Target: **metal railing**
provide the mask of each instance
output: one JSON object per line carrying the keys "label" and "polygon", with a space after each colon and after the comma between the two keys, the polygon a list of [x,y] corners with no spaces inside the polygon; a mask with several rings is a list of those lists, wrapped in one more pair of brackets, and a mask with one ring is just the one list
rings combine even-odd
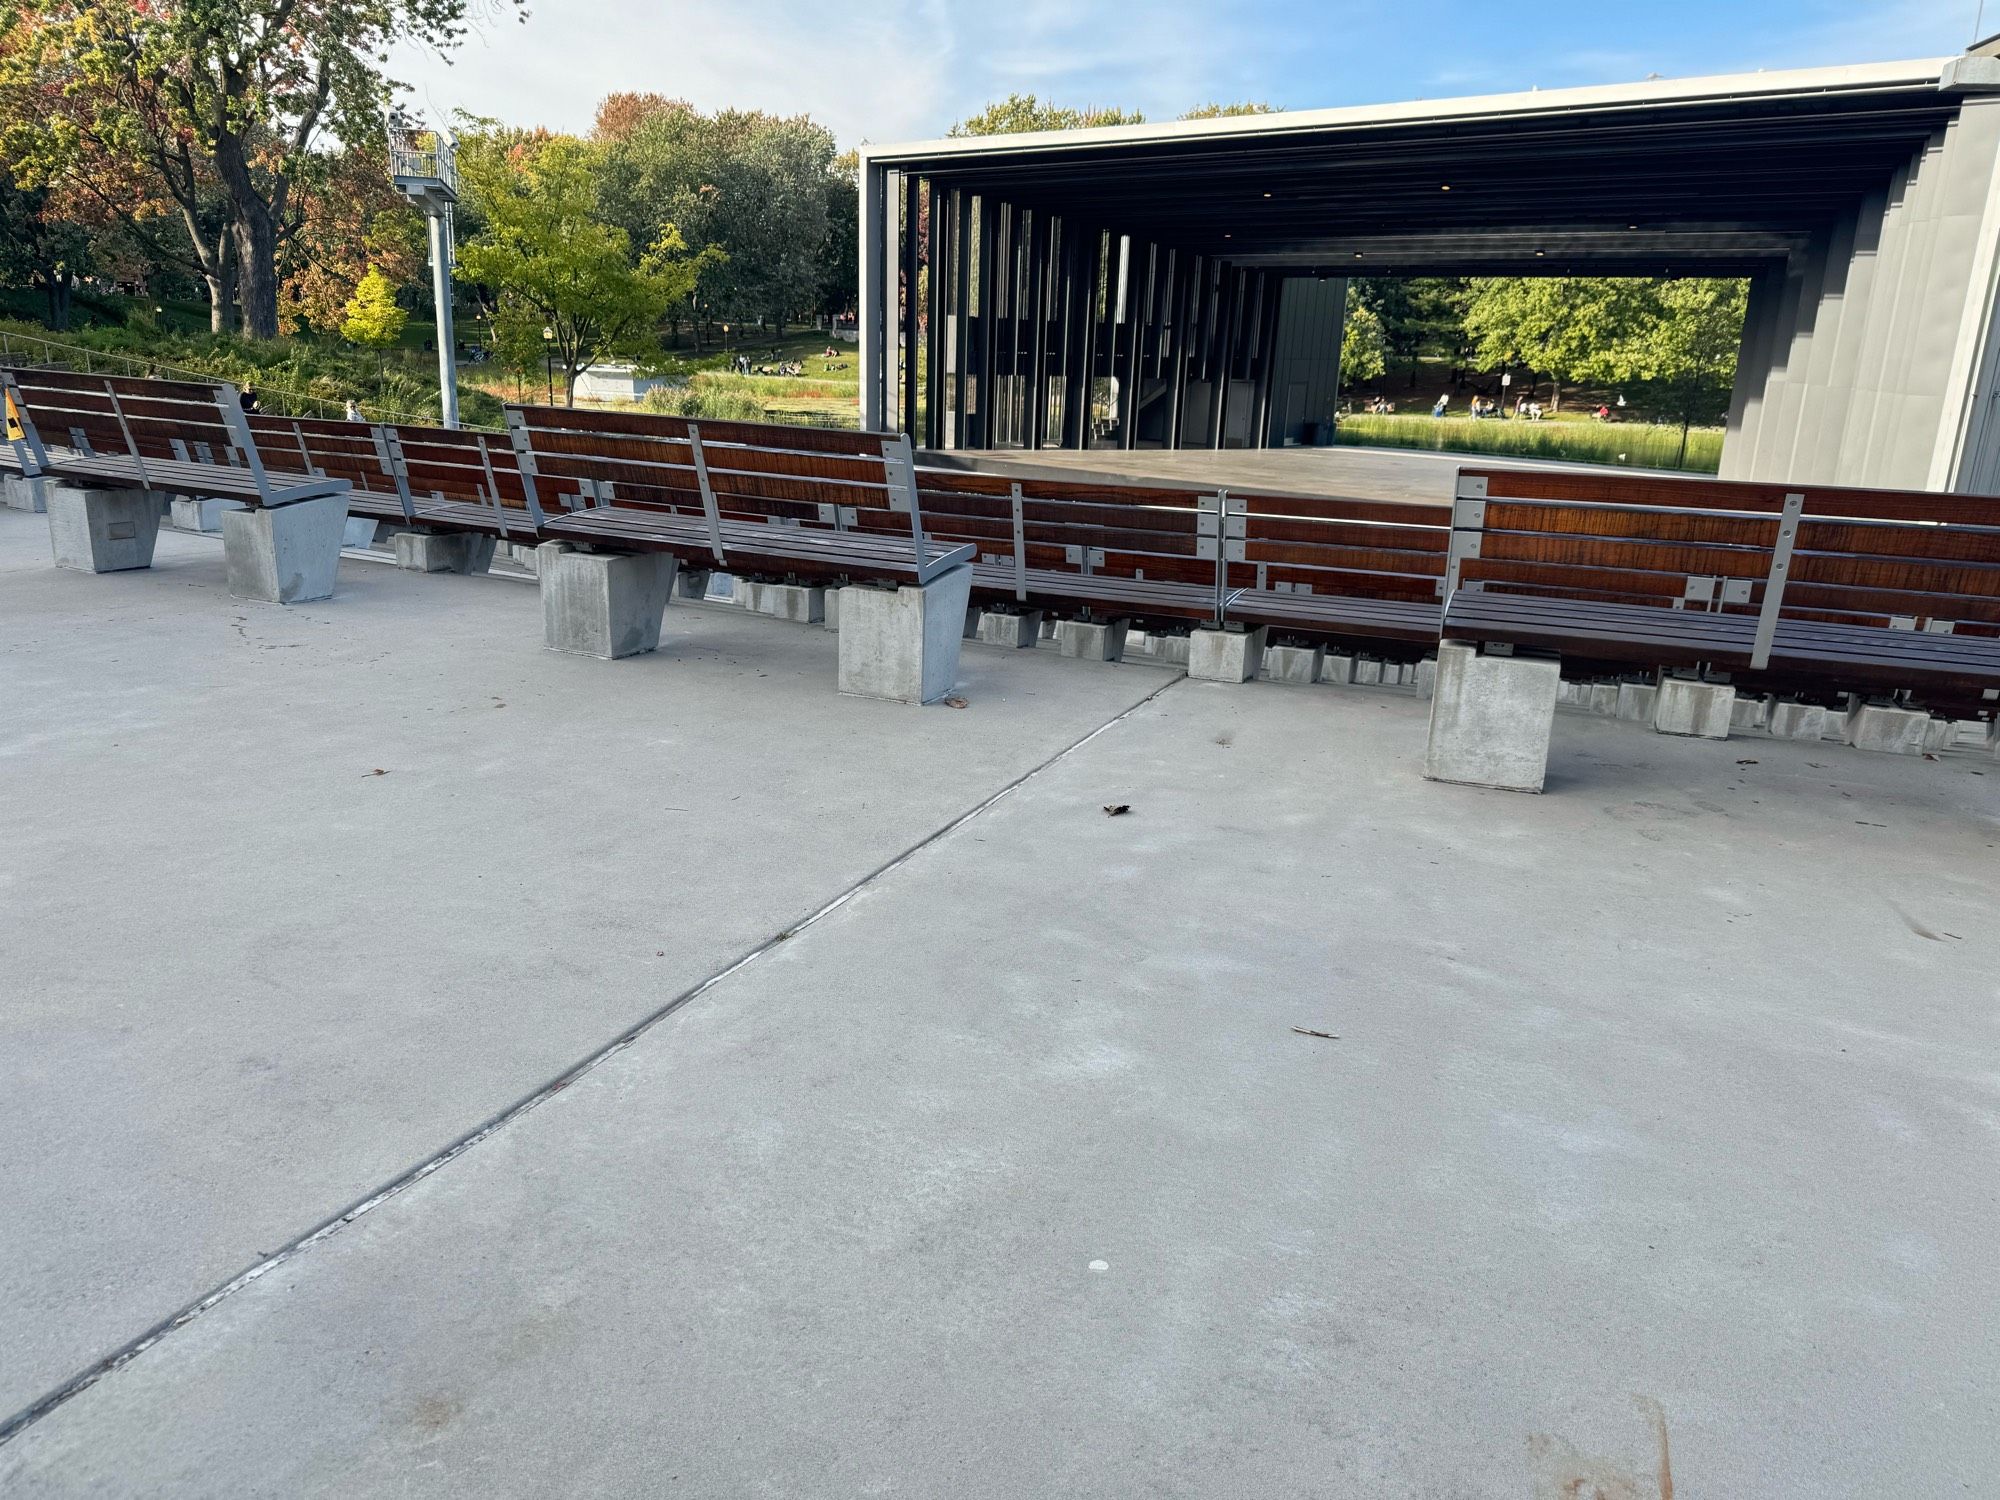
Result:
{"label": "metal railing", "polygon": [[388,132],[389,167],[392,178],[428,179],[440,182],[455,195],[458,187],[453,143],[448,136],[431,129],[399,126],[392,124]]}

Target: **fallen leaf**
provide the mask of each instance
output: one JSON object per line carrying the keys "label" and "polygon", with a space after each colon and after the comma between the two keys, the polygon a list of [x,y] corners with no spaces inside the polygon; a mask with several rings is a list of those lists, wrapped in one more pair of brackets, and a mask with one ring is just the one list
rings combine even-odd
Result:
{"label": "fallen leaf", "polygon": [[1305,1036],[1323,1039],[1339,1039],[1337,1034],[1295,1026],[1291,1028],[1294,1033]]}
{"label": "fallen leaf", "polygon": [[375,768],[367,775],[374,777],[381,777],[389,774],[388,770],[381,768]]}
{"label": "fallen leaf", "polygon": [[1930,752],[1924,752],[1922,758],[1928,761],[1937,761],[1939,757],[1935,754]]}
{"label": "fallen leaf", "polygon": [[1880,828],[1885,828],[1890,826],[1884,823],[1870,822],[1863,820],[1855,820],[1856,826],[1864,826]]}
{"label": "fallen leaf", "polygon": [[1738,759],[1735,763],[1740,766],[1745,765],[1755,765],[1760,763],[1755,759]]}
{"label": "fallen leaf", "polygon": [[952,696],[943,700],[946,706],[956,709],[962,709],[968,707],[968,700],[962,697]]}
{"label": "fallen leaf", "polygon": [[1105,804],[1103,810],[1107,816],[1117,816],[1127,814],[1132,810],[1129,804],[1120,803],[1120,804]]}

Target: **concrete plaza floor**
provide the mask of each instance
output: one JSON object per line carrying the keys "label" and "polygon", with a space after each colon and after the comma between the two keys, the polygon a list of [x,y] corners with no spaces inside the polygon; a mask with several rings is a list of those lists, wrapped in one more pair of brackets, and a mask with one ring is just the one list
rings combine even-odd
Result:
{"label": "concrete plaza floor", "polygon": [[38,518],[0,511],[0,1414],[32,1413],[0,1447],[0,1495],[935,1494],[1661,1496],[1764,1495],[1977,1494],[2000,1466],[2000,1259],[2000,764],[1966,752],[1920,762],[1758,739],[1706,744],[1565,714],[1543,798],[1422,783],[1423,704],[1399,691],[1189,683],[1164,669],[966,646],[962,710],[840,699],[828,632],[677,603],[658,656],[608,664],[544,652],[532,587],[346,562],[334,601],[284,610],[229,599],[215,541],[167,535],[150,573],[57,575]]}

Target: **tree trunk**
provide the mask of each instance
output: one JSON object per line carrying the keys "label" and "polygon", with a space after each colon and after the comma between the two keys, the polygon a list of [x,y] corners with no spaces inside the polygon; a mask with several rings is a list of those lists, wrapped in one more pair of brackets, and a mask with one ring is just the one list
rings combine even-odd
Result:
{"label": "tree trunk", "polygon": [[237,288],[243,336],[252,340],[274,339],[278,332],[278,290],[275,227],[266,208],[253,198],[240,214],[235,226],[238,278]]}
{"label": "tree trunk", "polygon": [[72,278],[66,270],[55,270],[45,274],[44,290],[47,313],[46,324],[52,331],[65,331],[69,329],[72,300]]}
{"label": "tree trunk", "polygon": [[1691,413],[1684,409],[1679,448],[1675,467],[1680,470],[1685,468],[1689,437],[1689,430],[1691,422]]}

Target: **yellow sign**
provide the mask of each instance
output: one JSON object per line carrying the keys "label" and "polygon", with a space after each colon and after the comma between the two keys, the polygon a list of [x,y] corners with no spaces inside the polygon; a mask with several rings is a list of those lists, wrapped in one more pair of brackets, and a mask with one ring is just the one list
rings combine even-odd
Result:
{"label": "yellow sign", "polygon": [[25,430],[12,391],[6,391],[5,396],[5,441],[10,443],[25,441]]}

